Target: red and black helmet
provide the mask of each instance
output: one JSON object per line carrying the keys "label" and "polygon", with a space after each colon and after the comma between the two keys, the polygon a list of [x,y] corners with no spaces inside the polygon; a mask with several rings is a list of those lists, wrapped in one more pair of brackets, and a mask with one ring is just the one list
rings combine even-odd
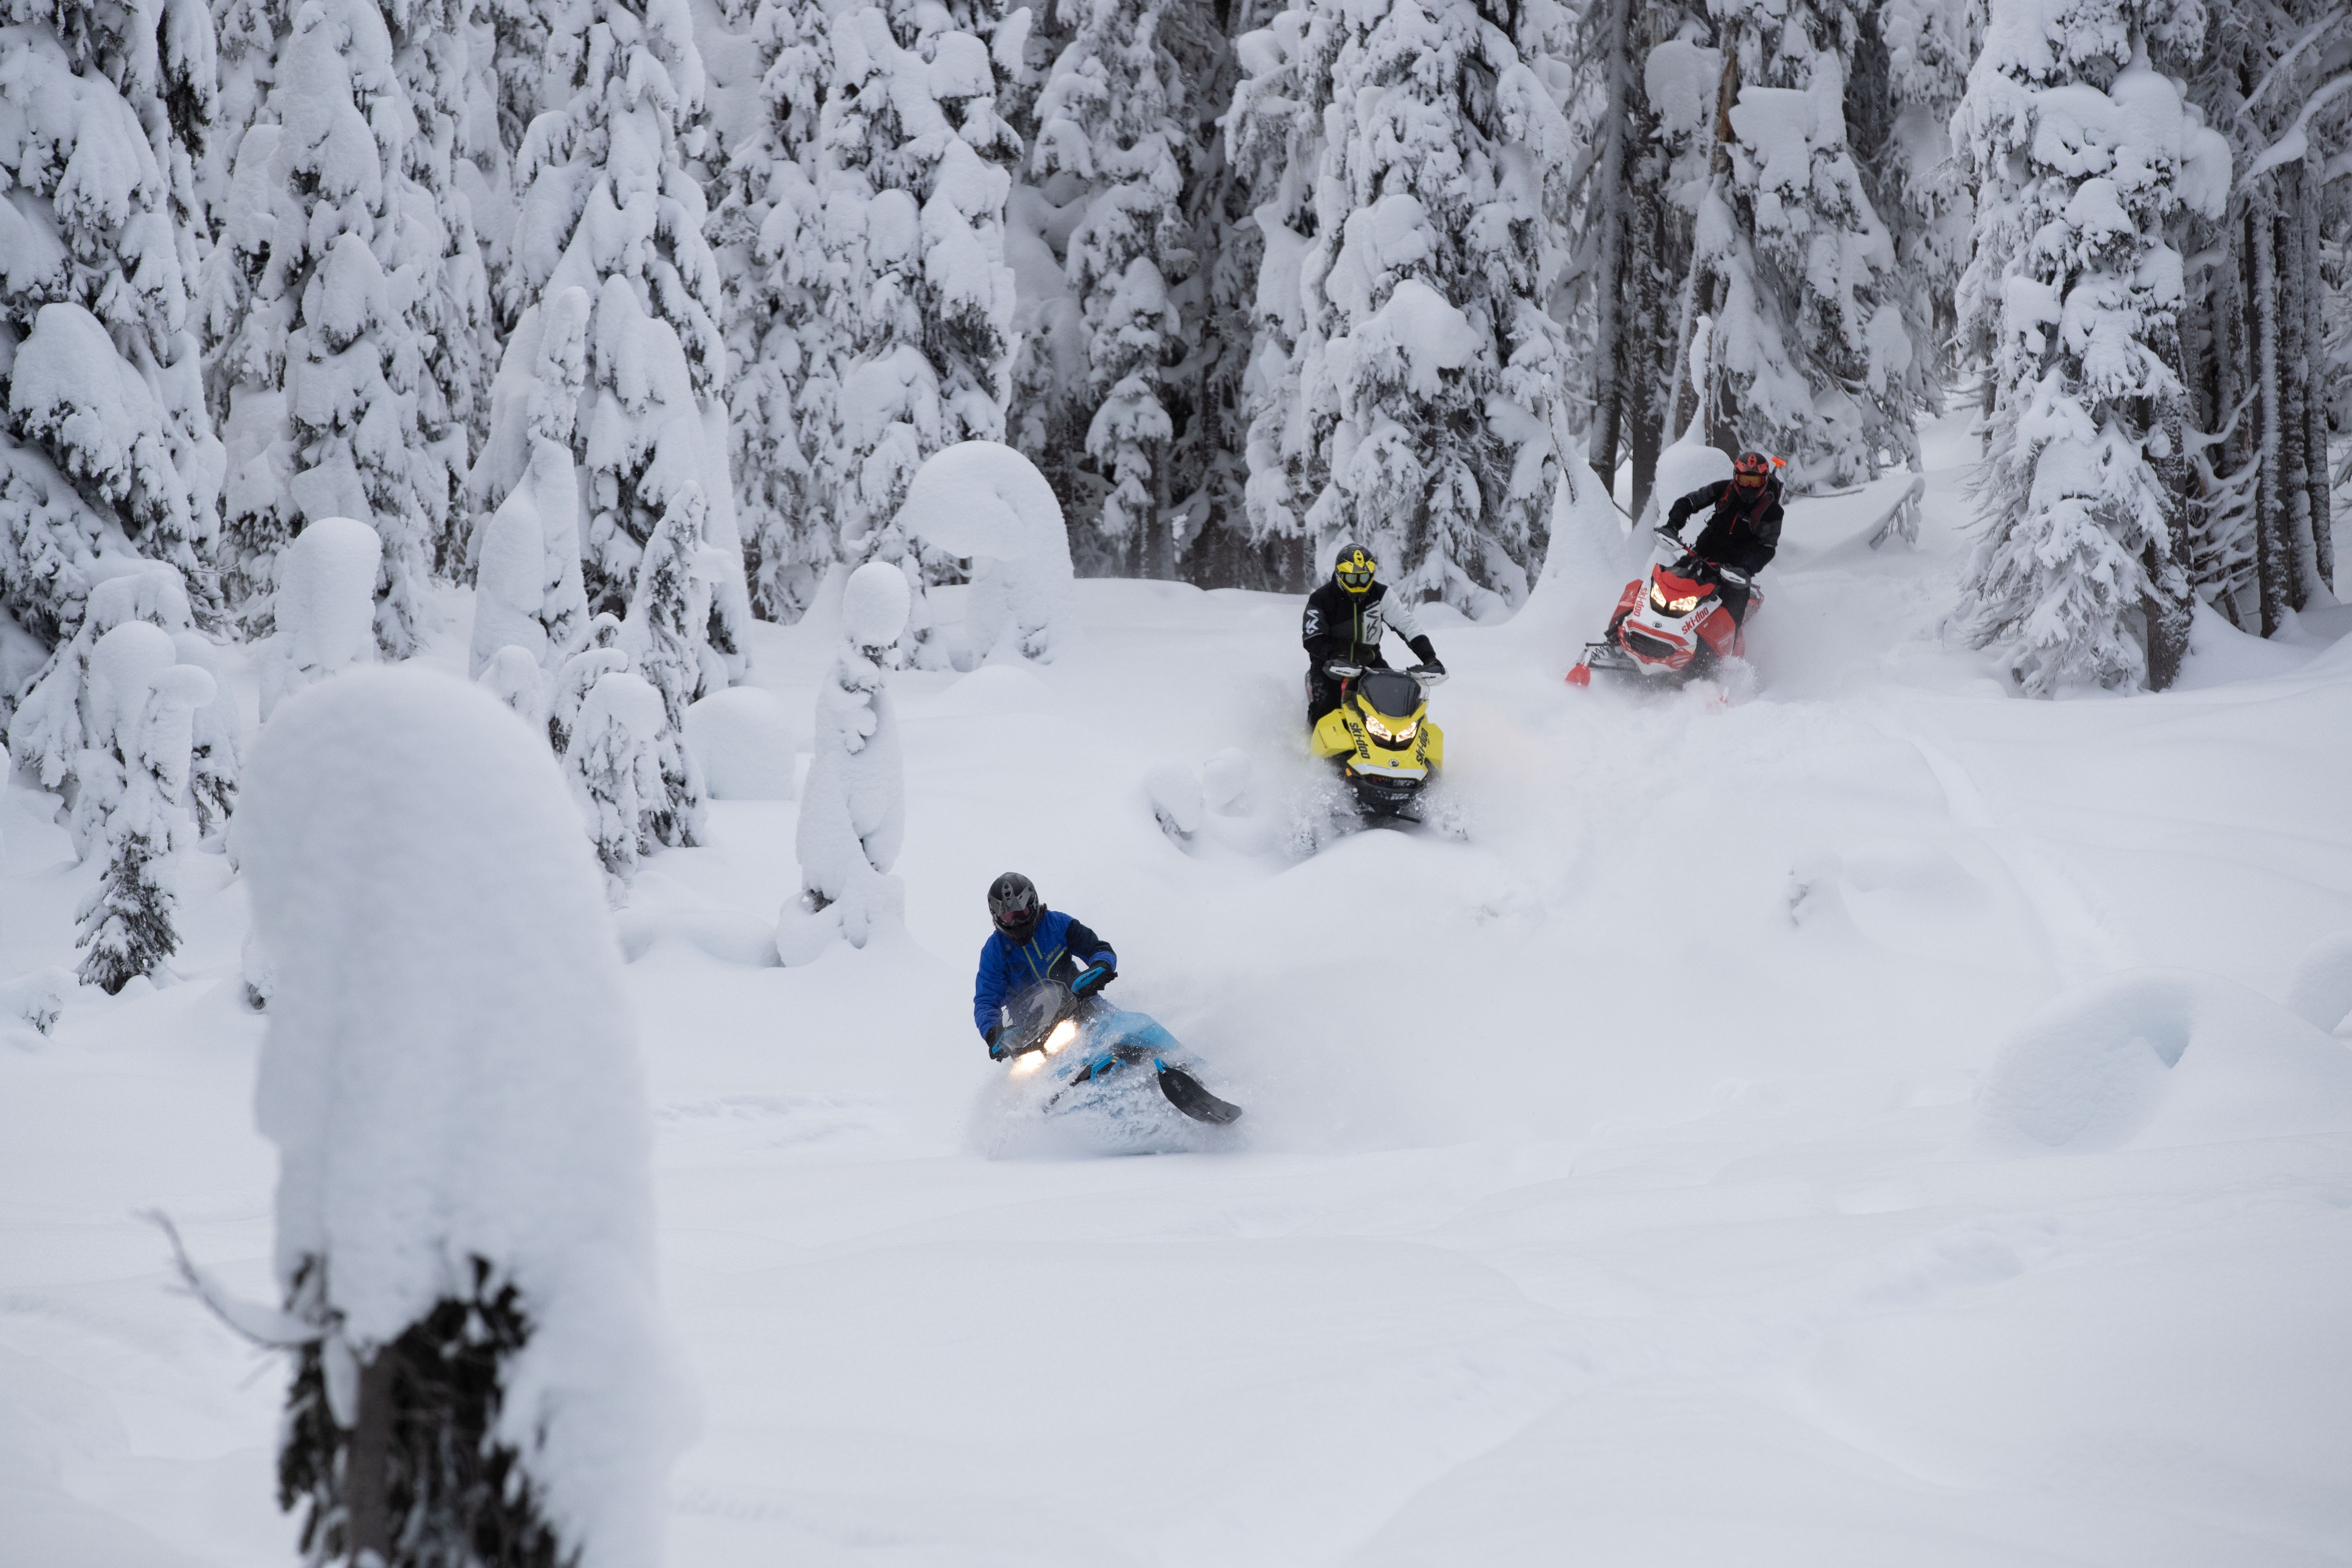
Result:
{"label": "red and black helmet", "polygon": [[1752,496],[1761,491],[1769,481],[1774,462],[1760,452],[1751,450],[1743,453],[1735,460],[1732,483],[1742,494]]}

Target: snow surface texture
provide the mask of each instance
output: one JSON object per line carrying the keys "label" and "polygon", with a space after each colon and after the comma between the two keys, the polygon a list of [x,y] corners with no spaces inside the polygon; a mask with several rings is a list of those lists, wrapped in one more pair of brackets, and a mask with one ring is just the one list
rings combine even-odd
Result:
{"label": "snow surface texture", "polygon": [[688,748],[699,762],[712,798],[744,800],[791,800],[794,795],[795,745],[793,727],[783,707],[773,695],[755,688],[740,687],[712,693],[687,709],[684,730]]}
{"label": "snow surface texture", "polygon": [[274,609],[278,629],[257,654],[261,680],[261,713],[265,721],[286,698],[354,664],[374,659],[374,591],[382,545],[373,527],[349,518],[331,517],[314,521],[279,554]]}
{"label": "snow surface texture", "polygon": [[260,1130],[278,1147],[277,1278],[282,1292],[304,1259],[322,1258],[341,1337],[362,1360],[470,1281],[469,1259],[483,1258],[519,1289],[533,1334],[511,1364],[497,1438],[511,1446],[584,1568],[633,1568],[657,1561],[669,1416],[652,1275],[648,1129],[631,1009],[618,988],[619,953],[563,785],[540,739],[479,689],[429,671],[364,671],[286,704],[263,734],[235,837],[252,889],[254,925],[278,966],[256,1101]]}
{"label": "snow surface texture", "polygon": [[[671,1563],[699,1568],[1015,1563],[1024,1568],[1736,1563],[1761,1568],[2315,1568],[2352,1554],[2351,1131],[2321,1130],[2303,983],[2352,924],[2352,616],[2328,611],[2269,641],[2205,624],[2178,692],[2021,701],[1995,659],[1935,640],[1973,540],[1964,416],[1930,431],[1918,547],[1871,551],[1865,536],[1908,480],[1794,503],[1750,637],[1753,700],[1569,693],[1559,680],[1590,626],[1432,623],[1452,677],[1432,700],[1475,836],[1360,833],[1304,861],[1216,836],[1260,818],[1300,780],[1298,600],[1133,580],[1075,584],[1085,658],[890,676],[905,775],[904,938],[781,967],[748,942],[799,885],[794,802],[714,799],[706,845],[647,858],[619,921],[652,1099],[662,1300],[705,1407],[667,1494]],[[181,1295],[138,1209],[161,1205],[241,1295],[270,1296],[272,1146],[253,1131],[253,1068],[270,1019],[242,1005],[249,882],[199,853],[182,885],[180,984],[111,999],[68,986],[51,1035],[0,1018],[0,1554],[11,1568],[245,1568],[299,1560],[271,1469],[283,1379]],[[1118,947],[1113,1002],[1156,1016],[1246,1112],[1231,1152],[1136,1160],[985,1160],[971,1145],[974,1108],[1002,1084],[969,1018],[987,881],[1015,868]],[[2147,1118],[2109,1149],[1985,1134],[1996,1061],[2101,996],[2188,1042],[2168,1069],[2145,1047]],[[23,773],[0,795],[0,982],[74,963],[72,910],[97,875]],[[841,651],[839,626],[755,626],[753,677],[804,728]],[[1155,823],[1142,778],[1163,762],[1193,776],[1201,823],[1189,850]],[[428,662],[463,676],[467,595],[451,592]],[[232,648],[222,679],[250,720],[254,672]],[[952,636],[962,590],[931,595]]]}
{"label": "snow surface texture", "polygon": [[1029,460],[1013,447],[993,441],[971,440],[950,446],[927,458],[909,484],[898,522],[908,536],[971,563],[960,668],[969,668],[1002,649],[1040,662],[1053,658],[1069,637],[1072,564],[1064,515],[1050,486]]}

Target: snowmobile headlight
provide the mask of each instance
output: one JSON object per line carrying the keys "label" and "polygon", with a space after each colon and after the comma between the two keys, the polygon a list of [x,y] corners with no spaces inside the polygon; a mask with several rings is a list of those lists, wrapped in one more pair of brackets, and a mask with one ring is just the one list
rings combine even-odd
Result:
{"label": "snowmobile headlight", "polygon": [[1030,1052],[1022,1054],[1014,1059],[1011,1070],[1014,1076],[1026,1076],[1034,1072],[1043,1064],[1044,1057],[1042,1053]]}
{"label": "snowmobile headlight", "polygon": [[1364,725],[1373,735],[1381,740],[1386,741],[1397,738],[1377,715],[1367,713],[1364,719]]}
{"label": "snowmobile headlight", "polygon": [[1688,613],[1696,607],[1700,599],[1696,595],[1674,599],[1665,605],[1671,612],[1679,615]]}
{"label": "snowmobile headlight", "polygon": [[1401,742],[1412,740],[1418,730],[1417,721],[1408,721],[1396,731],[1394,739]]}
{"label": "snowmobile headlight", "polygon": [[1043,1046],[1044,1053],[1050,1055],[1066,1047],[1076,1037],[1077,1031],[1075,1020],[1064,1019],[1050,1031]]}

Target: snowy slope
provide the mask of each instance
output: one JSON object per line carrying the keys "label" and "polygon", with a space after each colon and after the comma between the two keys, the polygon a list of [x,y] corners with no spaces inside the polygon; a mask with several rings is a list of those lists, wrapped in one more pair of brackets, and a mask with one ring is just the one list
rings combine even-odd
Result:
{"label": "snowy slope", "polygon": [[[2203,625],[2189,679],[2172,695],[2026,703],[1934,637],[1966,546],[1958,427],[1945,427],[1919,549],[1873,553],[1858,537],[1901,487],[1796,505],[1753,639],[1758,691],[1732,707],[1569,691],[1570,645],[1527,626],[1431,628],[1455,679],[1436,700],[1472,841],[1365,834],[1303,863],[1247,850],[1298,789],[1297,601],[1129,581],[1079,584],[1077,643],[1054,666],[894,677],[908,761],[907,938],[790,971],[747,962],[796,879],[793,802],[713,802],[709,847],[649,859],[620,922],[653,1089],[666,1306],[700,1397],[701,1434],[673,1478],[672,1562],[701,1568],[773,1563],[2305,1563],[2352,1557],[2352,1051],[2277,1006],[2305,949],[2352,922],[2352,621],[2313,618],[2279,644]],[[272,1166],[249,1110],[260,1023],[236,1002],[243,890],[212,860],[177,986],[71,1004],[57,1036],[0,1055],[0,1556],[32,1568],[290,1561],[269,1468],[281,1377],[165,1286],[160,1239],[131,1211],[162,1204],[234,1285],[266,1289]],[[1240,1152],[1146,1160],[987,1162],[973,1151],[989,1066],[967,1019],[986,880],[1017,868],[1119,947],[1122,1002],[1159,1016],[1249,1110]],[[0,796],[0,978],[70,959],[70,910],[90,877],[21,784]],[[1142,779],[1232,747],[1250,755],[1257,810],[1180,849],[1154,824]],[[830,646],[823,627],[760,628],[757,674],[804,727]],[[462,670],[467,606],[456,598],[436,659]]]}

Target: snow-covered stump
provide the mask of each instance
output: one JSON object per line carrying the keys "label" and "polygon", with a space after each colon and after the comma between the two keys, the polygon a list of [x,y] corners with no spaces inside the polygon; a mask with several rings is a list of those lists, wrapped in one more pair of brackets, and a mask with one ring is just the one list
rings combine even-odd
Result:
{"label": "snow-covered stump", "polygon": [[1068,641],[1074,626],[1071,607],[1072,563],[1064,515],[1049,484],[1030,460],[1009,445],[972,439],[945,448],[930,457],[914,477],[898,514],[898,526],[908,535],[935,549],[971,560],[971,575],[960,664],[970,668],[1002,648],[1028,659],[1048,662]]}
{"label": "snow-covered stump", "polygon": [[181,662],[172,636],[150,623],[134,620],[119,626],[98,641],[90,657],[81,707],[89,744],[80,762],[73,828],[86,856],[102,846],[106,858],[99,884],[78,910],[80,979],[113,995],[135,978],[153,976],[177,947],[172,855],[195,842],[195,827],[186,807],[194,714],[214,701],[217,687],[207,669]]}
{"label": "snow-covered stump", "polygon": [[796,844],[804,892],[786,904],[780,918],[777,952],[786,964],[810,962],[836,936],[861,949],[878,928],[903,918],[903,888],[889,873],[904,835],[904,772],[896,721],[887,689],[886,659],[907,624],[912,597],[903,573],[894,564],[876,561],[851,574],[845,586],[843,607],[845,639],[817,699],[814,752],[798,823]]}
{"label": "snow-covered stump", "polygon": [[473,1563],[643,1568],[658,1561],[671,1420],[652,1273],[647,1118],[617,950],[565,785],[539,739],[481,689],[425,670],[365,669],[288,700],[259,740],[237,837],[259,935],[277,969],[257,1100],[261,1130],[280,1150],[276,1263],[284,1311],[236,1314],[299,1355],[278,1460],[284,1504],[305,1509],[304,1557],[313,1564],[375,1553],[390,1565]]}
{"label": "snow-covered stump", "polygon": [[280,702],[302,689],[323,680],[354,664],[373,662],[376,653],[374,594],[382,550],[379,536],[370,525],[349,518],[323,518],[310,524],[278,557],[278,584],[273,605],[277,631],[261,646],[258,659],[261,717],[267,721]]}

